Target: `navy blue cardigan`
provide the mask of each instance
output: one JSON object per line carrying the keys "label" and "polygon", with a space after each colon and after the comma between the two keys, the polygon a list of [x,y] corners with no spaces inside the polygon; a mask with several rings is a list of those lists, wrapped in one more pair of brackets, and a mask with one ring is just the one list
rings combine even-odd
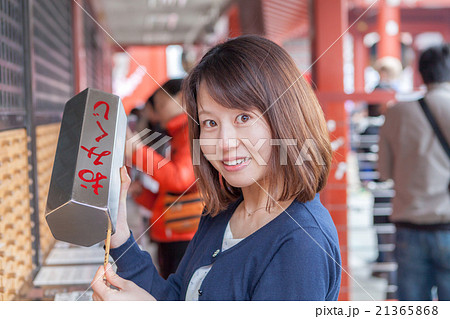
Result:
{"label": "navy blue cardigan", "polygon": [[184,300],[189,282],[196,269],[203,266],[213,264],[199,291],[199,300],[337,300],[339,291],[341,270],[338,238],[335,226],[328,212],[321,203],[318,194],[311,202],[301,203],[295,200],[286,210],[270,222],[226,251],[221,252],[222,242],[226,226],[237,206],[243,200],[243,196],[214,218],[208,215],[202,217],[197,232],[191,242],[175,274],[171,274],[167,280],[160,277],[148,253],[139,249],[132,235],[122,246],[111,250],[111,255],[116,262],[118,269],[118,275],[135,283],[150,293],[158,300]]}

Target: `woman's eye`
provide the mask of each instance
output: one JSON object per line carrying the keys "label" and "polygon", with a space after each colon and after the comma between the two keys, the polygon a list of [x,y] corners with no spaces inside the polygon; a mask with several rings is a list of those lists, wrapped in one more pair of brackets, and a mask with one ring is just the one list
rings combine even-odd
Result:
{"label": "woman's eye", "polygon": [[209,127],[213,127],[217,125],[217,123],[213,120],[207,120],[203,121],[204,126]]}
{"label": "woman's eye", "polygon": [[250,118],[250,116],[246,114],[242,114],[238,116],[237,119],[238,122],[243,123],[247,122]]}

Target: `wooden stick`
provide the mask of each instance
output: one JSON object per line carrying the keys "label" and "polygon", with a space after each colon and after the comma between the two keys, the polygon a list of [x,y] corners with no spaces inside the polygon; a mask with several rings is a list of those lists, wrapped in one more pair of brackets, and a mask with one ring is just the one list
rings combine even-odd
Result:
{"label": "wooden stick", "polygon": [[111,221],[108,215],[108,225],[107,236],[105,242],[105,257],[104,261],[105,273],[103,278],[106,283],[106,266],[108,265],[109,259],[110,244],[112,228]]}

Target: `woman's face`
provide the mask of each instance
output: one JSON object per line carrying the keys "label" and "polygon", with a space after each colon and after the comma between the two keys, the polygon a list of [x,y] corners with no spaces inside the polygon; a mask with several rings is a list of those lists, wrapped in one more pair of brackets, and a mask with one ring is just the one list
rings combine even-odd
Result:
{"label": "woman's face", "polygon": [[219,172],[229,184],[235,187],[246,187],[255,183],[255,180],[259,182],[266,176],[271,150],[271,142],[270,144],[271,132],[269,126],[265,119],[261,117],[261,112],[255,108],[250,111],[245,111],[238,109],[232,109],[226,108],[215,102],[208,92],[205,85],[202,82],[198,95],[198,110],[200,129],[200,148],[206,158]]}

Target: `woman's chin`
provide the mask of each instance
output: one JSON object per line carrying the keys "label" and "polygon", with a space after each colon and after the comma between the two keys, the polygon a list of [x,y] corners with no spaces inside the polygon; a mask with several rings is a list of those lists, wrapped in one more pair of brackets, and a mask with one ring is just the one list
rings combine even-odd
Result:
{"label": "woman's chin", "polygon": [[250,177],[246,176],[234,176],[232,177],[228,176],[224,176],[224,177],[228,184],[236,188],[243,188],[251,186],[255,184],[255,180]]}

